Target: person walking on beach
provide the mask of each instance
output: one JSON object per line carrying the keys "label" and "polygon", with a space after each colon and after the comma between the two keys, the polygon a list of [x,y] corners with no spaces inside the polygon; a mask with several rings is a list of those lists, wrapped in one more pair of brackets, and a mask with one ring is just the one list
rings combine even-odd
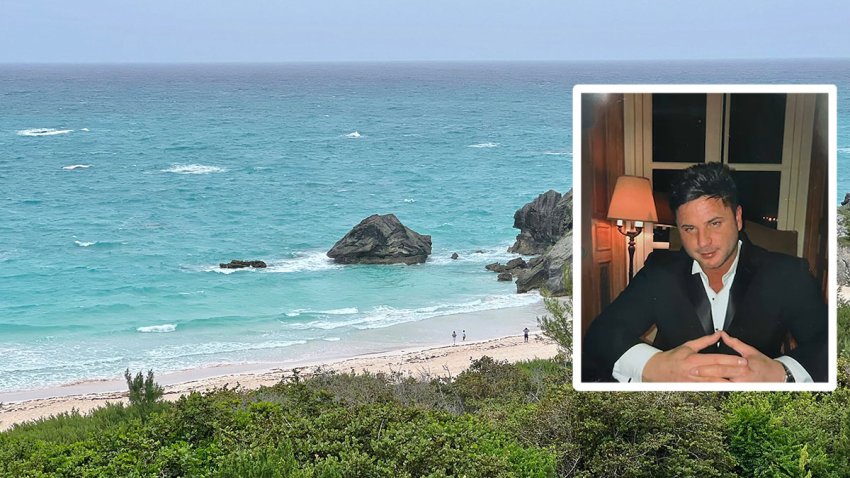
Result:
{"label": "person walking on beach", "polygon": [[524,342],[526,342],[527,343],[529,339],[529,330],[526,326],[523,331],[524,333]]}
{"label": "person walking on beach", "polygon": [[456,338],[457,336],[456,331],[453,331],[452,333],[453,345],[456,345]]}
{"label": "person walking on beach", "polygon": [[462,332],[462,341],[464,341],[465,343],[466,335],[465,328]]}

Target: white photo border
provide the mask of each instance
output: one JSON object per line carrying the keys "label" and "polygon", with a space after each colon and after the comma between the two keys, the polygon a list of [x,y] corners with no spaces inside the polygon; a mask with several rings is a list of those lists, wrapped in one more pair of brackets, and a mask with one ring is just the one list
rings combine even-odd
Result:
{"label": "white photo border", "polygon": [[573,318],[573,388],[579,391],[819,391],[826,392],[835,390],[837,383],[837,286],[835,261],[837,257],[837,211],[832,211],[828,213],[828,333],[828,381],[811,383],[694,383],[676,382],[654,383],[601,383],[581,381],[582,326],[574,317],[581,317],[582,265],[581,236],[581,187],[582,151],[581,136],[581,111],[582,95],[590,93],[608,94],[653,93],[812,93],[828,95],[828,156],[827,177],[828,189],[827,208],[835,208],[837,203],[837,87],[832,84],[609,84],[580,84],[574,86],[572,94],[573,194]]}

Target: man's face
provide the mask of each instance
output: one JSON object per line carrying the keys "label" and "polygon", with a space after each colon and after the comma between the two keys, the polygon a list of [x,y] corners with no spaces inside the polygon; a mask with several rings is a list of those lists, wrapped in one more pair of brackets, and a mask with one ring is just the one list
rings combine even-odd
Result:
{"label": "man's face", "polygon": [[731,267],[737,247],[738,233],[742,227],[742,211],[739,205],[734,211],[723,203],[721,199],[704,196],[681,205],[676,212],[676,219],[683,246],[688,255],[698,262],[706,273],[714,272],[725,273]]}

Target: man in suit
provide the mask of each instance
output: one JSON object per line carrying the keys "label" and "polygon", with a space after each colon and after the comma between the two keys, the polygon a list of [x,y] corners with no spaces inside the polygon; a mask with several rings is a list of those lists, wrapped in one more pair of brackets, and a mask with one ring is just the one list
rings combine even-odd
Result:
{"label": "man in suit", "polygon": [[[769,252],[750,243],[742,231],[742,209],[738,202],[736,186],[727,167],[717,162],[693,166],[683,171],[671,187],[670,202],[682,241],[682,251],[656,251],[649,255],[644,266],[627,287],[590,325],[583,342],[582,381],[617,380],[624,382],[805,382],[827,380],[827,311],[820,289],[809,272],[805,261],[795,257]],[[644,343],[641,338],[653,325],[658,329],[653,344]],[[788,347],[789,334],[796,343],[796,347]]]}

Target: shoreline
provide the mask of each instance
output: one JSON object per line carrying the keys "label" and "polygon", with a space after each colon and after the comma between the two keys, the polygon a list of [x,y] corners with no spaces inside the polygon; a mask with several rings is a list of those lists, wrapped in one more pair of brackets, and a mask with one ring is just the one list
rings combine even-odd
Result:
{"label": "shoreline", "polygon": [[[557,346],[540,334],[536,322],[537,317],[547,313],[541,301],[532,305],[434,317],[416,322],[395,325],[382,329],[379,337],[375,337],[375,329],[363,331],[363,336],[372,340],[365,348],[337,342],[338,351],[325,353],[323,358],[312,357],[301,360],[290,360],[208,366],[157,375],[154,379],[165,388],[164,400],[176,400],[182,395],[195,391],[201,392],[226,385],[252,389],[277,383],[297,368],[303,377],[319,371],[389,373],[397,372],[418,378],[455,376],[467,368],[472,361],[486,355],[498,360],[514,362],[539,358],[551,358],[557,354]],[[75,410],[84,414],[109,402],[127,402],[126,384],[122,378],[112,380],[87,380],[46,388],[0,393],[0,432],[15,424]],[[529,343],[524,343],[521,331],[526,325],[531,331]],[[457,344],[453,346],[449,335],[454,328],[458,333]],[[461,329],[469,331],[468,341],[461,341]]]}
{"label": "shoreline", "polygon": [[[302,377],[308,377],[318,372],[397,373],[422,379],[437,377],[455,376],[467,369],[471,362],[486,355],[496,360],[506,360],[513,363],[527,360],[553,358],[557,353],[557,346],[539,332],[532,332],[526,344],[521,335],[517,335],[452,345],[445,345],[415,350],[400,350],[355,356],[331,362],[298,365],[288,368],[275,368],[262,372],[241,372],[219,375],[165,385],[164,400],[174,401],[191,392],[204,392],[227,385],[249,390],[276,384],[286,377],[292,376],[292,369],[297,368]],[[0,404],[0,431],[4,431],[16,424],[76,410],[84,415],[108,403],[128,403],[126,390],[95,392],[28,399]]]}

